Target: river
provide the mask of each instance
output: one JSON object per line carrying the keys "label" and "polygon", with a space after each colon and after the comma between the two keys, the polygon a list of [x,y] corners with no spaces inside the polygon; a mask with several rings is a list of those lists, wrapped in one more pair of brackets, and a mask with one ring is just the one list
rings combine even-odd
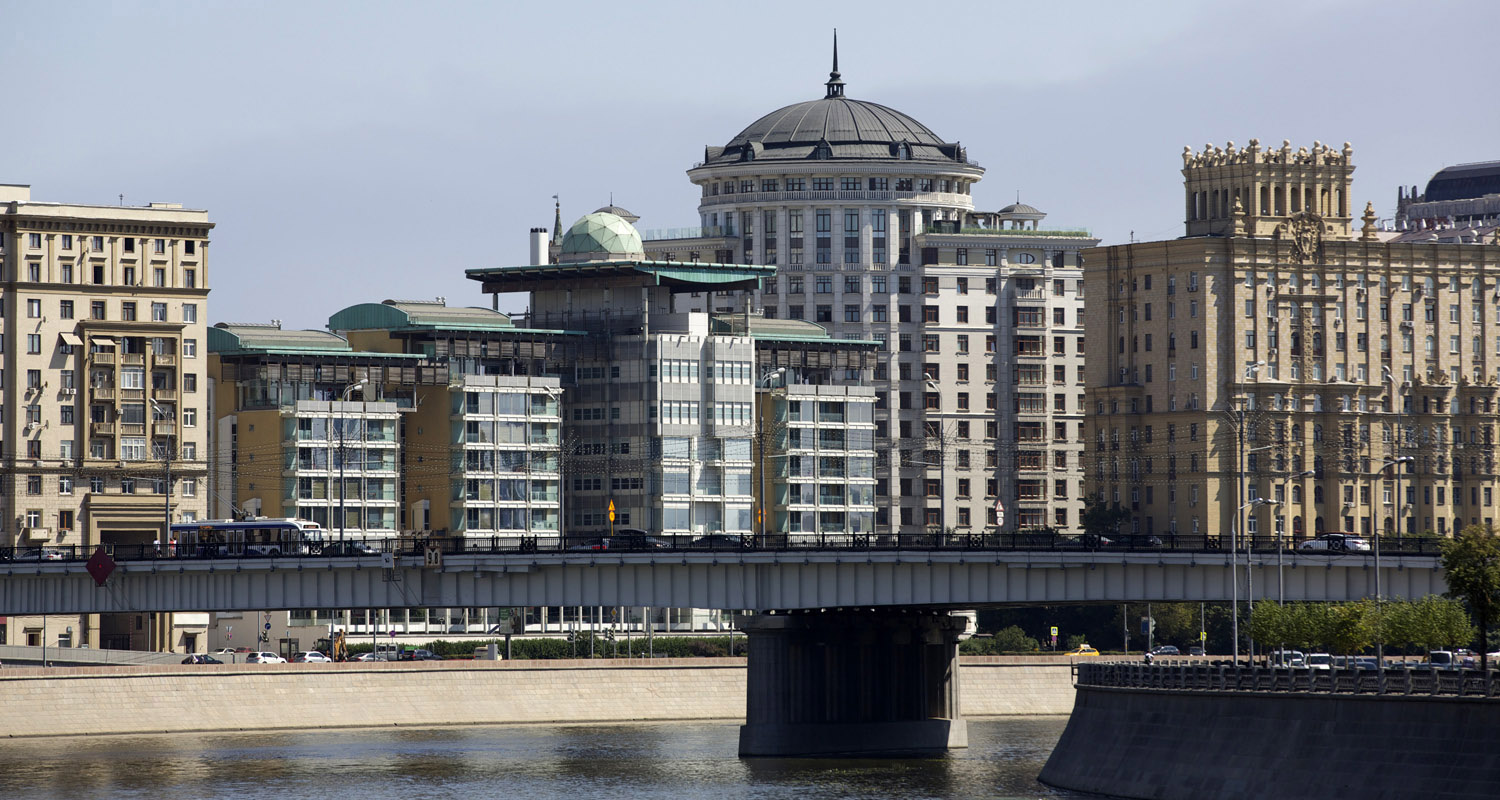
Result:
{"label": "river", "polygon": [[1036,777],[1067,722],[1065,717],[970,720],[970,747],[933,759],[849,760],[736,758],[738,723],[714,722],[604,725],[349,729],[9,740],[0,745],[0,799],[20,800],[149,798],[153,800],[255,800],[259,798],[379,799],[474,798],[566,798],[570,800],[706,799],[799,800],[958,798],[1081,798],[1037,784]]}

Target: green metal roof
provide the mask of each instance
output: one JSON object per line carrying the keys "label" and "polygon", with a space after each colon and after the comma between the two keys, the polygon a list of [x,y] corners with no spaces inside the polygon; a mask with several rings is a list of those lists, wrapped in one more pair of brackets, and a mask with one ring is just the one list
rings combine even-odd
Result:
{"label": "green metal roof", "polygon": [[345,339],[332,333],[312,330],[283,330],[274,325],[220,323],[207,329],[207,342],[208,352],[224,356],[241,355],[313,356],[326,357],[393,358],[402,359],[422,357],[398,354],[376,353],[354,351]]}
{"label": "green metal roof", "polygon": [[[841,339],[830,336],[826,328],[816,323],[803,320],[775,319],[753,316],[748,319],[750,337],[756,341],[777,341],[793,343],[823,344],[853,346],[877,346],[879,342],[872,340]],[[716,314],[711,320],[711,329],[715,334],[744,335],[746,318],[743,313]]]}
{"label": "green metal roof", "polygon": [[642,256],[644,252],[641,237],[632,224],[613,212],[602,210],[585,215],[572,225],[562,240],[560,260],[569,260],[599,254],[621,257]]}
{"label": "green metal roof", "polygon": [[364,303],[350,306],[333,314],[329,319],[328,327],[332,330],[445,331],[500,332],[523,334],[546,334],[575,335],[574,331],[521,328],[515,326],[509,316],[500,312],[480,307],[449,307],[442,303],[431,302],[387,300],[381,303]]}
{"label": "green metal roof", "polygon": [[472,280],[484,282],[516,281],[530,284],[538,281],[592,278],[636,274],[647,276],[657,284],[716,285],[755,280],[774,275],[777,267],[757,265],[645,260],[612,260],[583,262],[467,269],[465,275]]}

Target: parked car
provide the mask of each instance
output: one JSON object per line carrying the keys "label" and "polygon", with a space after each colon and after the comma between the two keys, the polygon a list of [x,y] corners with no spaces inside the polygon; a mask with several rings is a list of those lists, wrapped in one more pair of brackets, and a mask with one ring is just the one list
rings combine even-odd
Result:
{"label": "parked car", "polygon": [[53,547],[30,547],[28,548],[15,548],[13,558],[17,561],[62,561],[68,559],[68,552],[64,549]]}
{"label": "parked car", "polygon": [[274,653],[268,652],[252,652],[247,655],[246,663],[275,664],[283,664],[288,663],[286,659]]}
{"label": "parked car", "polygon": [[1305,656],[1304,664],[1308,669],[1323,670],[1330,670],[1333,666],[1333,657],[1327,653],[1310,653]]}
{"label": "parked car", "polygon": [[1300,651],[1290,650],[1276,650],[1270,654],[1269,659],[1271,666],[1292,667],[1302,667],[1306,666],[1305,657],[1304,653]]}
{"label": "parked car", "polygon": [[1099,651],[1087,644],[1082,644],[1076,649],[1065,655],[1078,657],[1085,656],[1100,656]]}
{"label": "parked car", "polygon": [[1371,545],[1367,540],[1353,535],[1336,533],[1329,533],[1301,543],[1298,550],[1305,551],[1350,552],[1366,552],[1371,550]]}
{"label": "parked car", "polygon": [[1180,651],[1176,646],[1170,645],[1162,645],[1153,649],[1151,653],[1155,656],[1173,655],[1172,656],[1180,655]]}
{"label": "parked car", "polygon": [[1189,648],[1188,655],[1193,656],[1205,656],[1207,651],[1201,646],[1194,645]]}
{"label": "parked car", "polygon": [[384,653],[366,652],[352,658],[351,661],[364,662],[373,662],[378,661],[383,662],[389,660]]}
{"label": "parked car", "polygon": [[222,664],[224,662],[207,654],[192,654],[184,658],[181,663],[186,664]]}
{"label": "parked car", "polygon": [[1430,651],[1428,655],[1428,663],[1432,668],[1443,669],[1453,669],[1459,666],[1459,657],[1455,652],[1438,650],[1439,651]]}
{"label": "parked car", "polygon": [[332,659],[319,651],[308,651],[296,653],[291,660],[294,663],[331,663]]}
{"label": "parked car", "polygon": [[412,650],[404,650],[399,654],[399,660],[431,661],[440,661],[444,659],[427,649],[414,649]]}
{"label": "parked car", "polygon": [[242,652],[234,648],[230,648],[226,647],[213,651],[213,655],[231,655]]}

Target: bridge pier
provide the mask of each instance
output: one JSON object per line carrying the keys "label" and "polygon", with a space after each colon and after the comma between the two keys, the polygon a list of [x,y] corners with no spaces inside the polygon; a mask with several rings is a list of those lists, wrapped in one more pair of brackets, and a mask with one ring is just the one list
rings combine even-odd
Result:
{"label": "bridge pier", "polygon": [[944,612],[885,609],[841,610],[742,615],[735,620],[749,640],[746,723],[741,727],[739,756],[887,755],[936,754],[967,745],[966,723],[959,713],[957,642],[966,620]]}

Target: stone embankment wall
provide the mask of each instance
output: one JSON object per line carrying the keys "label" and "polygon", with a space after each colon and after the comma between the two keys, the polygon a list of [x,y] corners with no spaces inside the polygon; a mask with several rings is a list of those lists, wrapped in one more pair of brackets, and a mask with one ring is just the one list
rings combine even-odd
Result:
{"label": "stone embankment wall", "polygon": [[[630,660],[251,665],[179,665],[147,667],[6,668],[0,671],[0,736],[16,737],[357,726],[613,722],[743,718],[745,711],[745,663],[742,658]],[[959,675],[963,713],[969,716],[1067,714],[1072,706],[1071,671],[1066,662],[994,657],[966,659]]]}
{"label": "stone embankment wall", "polygon": [[1040,777],[1045,784],[1072,790],[1140,800],[1264,800],[1289,797],[1428,798],[1489,798],[1500,785],[1500,706],[1497,701],[1472,698],[1146,690],[1079,686],[1074,714]]}

